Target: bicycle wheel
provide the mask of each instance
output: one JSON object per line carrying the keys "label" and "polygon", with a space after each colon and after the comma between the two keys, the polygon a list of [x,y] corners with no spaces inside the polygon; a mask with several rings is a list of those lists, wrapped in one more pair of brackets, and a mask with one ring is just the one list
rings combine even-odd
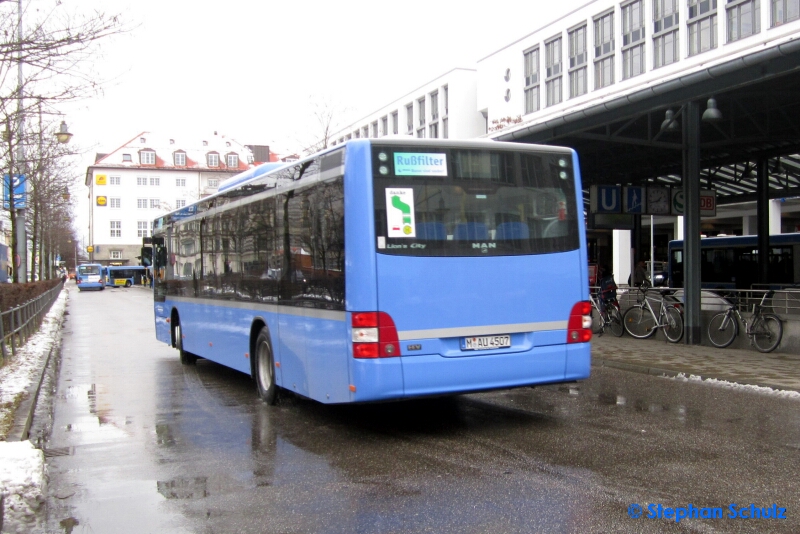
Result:
{"label": "bicycle wheel", "polygon": [[682,339],[684,329],[683,318],[678,309],[672,306],[665,307],[665,320],[666,324],[664,328],[664,334],[669,342],[676,343]]}
{"label": "bicycle wheel", "polygon": [[608,314],[609,322],[607,326],[609,327],[613,335],[617,337],[621,337],[624,332],[622,317],[619,310],[616,307],[612,306],[609,309]]}
{"label": "bicycle wheel", "polygon": [[754,322],[751,332],[754,344],[759,351],[765,353],[773,351],[780,343],[783,329],[781,320],[777,316],[770,314],[764,314]]}
{"label": "bicycle wheel", "polygon": [[628,309],[623,316],[624,329],[633,337],[639,339],[645,339],[651,337],[655,332],[655,319],[648,309],[641,306],[635,306]]}
{"label": "bicycle wheel", "polygon": [[708,337],[710,342],[717,348],[724,348],[730,345],[738,334],[738,324],[732,312],[726,311],[714,315],[708,325]]}
{"label": "bicycle wheel", "polygon": [[601,314],[598,309],[593,305],[591,310],[592,324],[592,331],[594,335],[598,335],[602,333],[604,328],[603,318]]}

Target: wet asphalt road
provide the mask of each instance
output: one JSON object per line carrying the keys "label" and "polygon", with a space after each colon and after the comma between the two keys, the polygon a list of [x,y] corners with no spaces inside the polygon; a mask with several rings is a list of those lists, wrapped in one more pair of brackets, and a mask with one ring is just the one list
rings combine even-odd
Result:
{"label": "wet asphalt road", "polygon": [[[49,474],[47,532],[137,533],[474,532],[800,532],[800,401],[605,369],[595,370],[591,379],[582,383],[405,402],[355,406],[326,406],[288,395],[276,408],[259,402],[250,378],[202,359],[196,366],[182,367],[176,351],[155,340],[150,292],[137,288],[80,293],[71,285],[50,437],[45,444]],[[723,508],[725,519],[632,519],[627,512],[631,503]],[[786,507],[786,519],[730,519],[730,504]]]}

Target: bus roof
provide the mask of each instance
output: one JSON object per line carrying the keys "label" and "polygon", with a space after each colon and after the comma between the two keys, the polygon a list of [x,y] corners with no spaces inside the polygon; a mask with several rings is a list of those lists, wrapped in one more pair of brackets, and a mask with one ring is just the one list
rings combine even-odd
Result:
{"label": "bus roof", "polygon": [[[701,244],[705,246],[731,246],[752,244],[756,244],[758,240],[758,235],[749,235],[747,236],[733,236],[707,237],[701,239]],[[784,234],[776,234],[768,236],[771,244],[781,244],[800,243],[800,233],[788,233]],[[673,240],[669,242],[668,248],[682,247],[684,240]]]}

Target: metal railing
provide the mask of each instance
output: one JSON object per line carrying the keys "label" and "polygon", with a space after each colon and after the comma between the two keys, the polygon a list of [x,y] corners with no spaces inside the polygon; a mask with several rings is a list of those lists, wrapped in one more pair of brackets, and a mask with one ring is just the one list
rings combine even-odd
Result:
{"label": "metal railing", "polygon": [[9,346],[12,355],[16,355],[16,350],[24,345],[27,341],[40,327],[44,317],[55,301],[63,288],[63,282],[37,297],[21,305],[0,313],[0,360],[0,366],[7,357]]}

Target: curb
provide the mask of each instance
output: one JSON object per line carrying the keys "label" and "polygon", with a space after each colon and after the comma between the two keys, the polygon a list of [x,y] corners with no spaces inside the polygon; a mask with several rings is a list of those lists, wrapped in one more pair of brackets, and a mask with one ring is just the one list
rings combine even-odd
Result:
{"label": "curb", "polygon": [[[42,384],[54,352],[60,351],[60,342],[57,342],[57,336],[52,338],[52,343],[40,371],[38,379],[33,383],[34,388],[28,390],[28,396],[20,405],[17,409],[14,418],[14,422],[7,436],[7,441],[23,441],[28,439]],[[60,335],[63,327],[64,314],[59,318],[57,334]]]}
{"label": "curb", "polygon": [[788,387],[784,385],[780,385],[746,380],[747,381],[734,381],[727,378],[720,378],[704,375],[699,375],[689,371],[676,371],[671,369],[667,369],[634,364],[618,361],[592,357],[592,367],[605,367],[610,368],[654,376],[674,378],[682,374],[688,377],[690,375],[698,377],[702,381],[710,379],[719,380],[744,385],[755,386],[786,391],[795,391],[800,392],[800,389]]}

